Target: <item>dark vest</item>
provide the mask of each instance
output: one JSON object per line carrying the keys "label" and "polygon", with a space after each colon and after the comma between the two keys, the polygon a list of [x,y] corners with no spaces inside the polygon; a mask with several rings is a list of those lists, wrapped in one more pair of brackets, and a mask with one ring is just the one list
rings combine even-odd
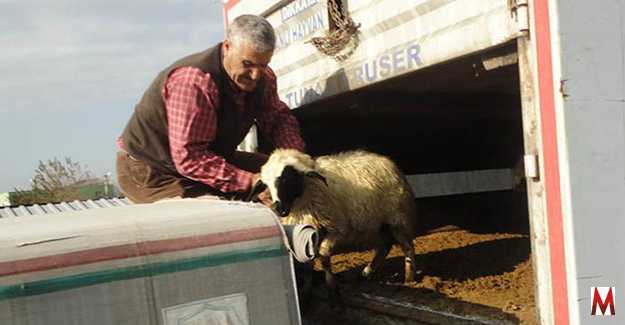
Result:
{"label": "dark vest", "polygon": [[217,117],[217,134],[215,139],[206,149],[222,156],[228,160],[234,152],[237,146],[243,139],[253,123],[258,111],[262,105],[262,96],[265,86],[264,79],[259,82],[254,92],[247,94],[245,98],[245,109],[241,112],[235,108],[232,98],[233,90],[228,77],[222,66],[221,59],[221,43],[209,49],[186,57],[176,62],[161,72],[155,79],[142,97],[122,134],[123,144],[130,155],[147,163],[154,168],[162,172],[170,174],[178,174],[171,157],[168,136],[168,129],[167,116],[162,95],[162,89],[167,78],[175,68],[190,66],[195,67],[211,75],[219,90],[219,107],[216,107]]}

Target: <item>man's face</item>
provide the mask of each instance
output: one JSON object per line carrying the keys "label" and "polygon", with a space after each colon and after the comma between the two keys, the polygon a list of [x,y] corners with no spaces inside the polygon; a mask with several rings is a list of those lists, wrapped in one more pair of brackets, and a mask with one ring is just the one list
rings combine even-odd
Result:
{"label": "man's face", "polygon": [[262,53],[255,51],[254,47],[245,41],[238,44],[233,43],[226,39],[223,44],[223,64],[227,73],[237,86],[242,90],[248,92],[252,92],[256,87],[259,81],[263,77],[263,72],[269,63],[273,54],[273,51]]}

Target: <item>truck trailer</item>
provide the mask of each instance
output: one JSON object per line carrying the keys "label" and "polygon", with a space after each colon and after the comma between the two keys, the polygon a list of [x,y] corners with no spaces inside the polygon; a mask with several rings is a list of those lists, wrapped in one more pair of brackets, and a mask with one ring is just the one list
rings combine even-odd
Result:
{"label": "truck trailer", "polygon": [[[475,215],[476,223],[512,223],[522,221],[529,227],[537,324],[622,324],[625,320],[617,299],[625,287],[624,242],[620,234],[625,224],[625,129],[625,2],[617,0],[597,2],[574,0],[229,0],[224,1],[225,26],[240,14],[264,15],[277,31],[277,45],[271,65],[278,78],[278,93],[298,118],[311,155],[318,155],[358,148],[379,152],[394,158],[409,176],[417,200],[477,202],[477,211],[488,211],[505,201],[509,203],[494,219]],[[244,145],[253,150],[264,146],[252,133]]]}

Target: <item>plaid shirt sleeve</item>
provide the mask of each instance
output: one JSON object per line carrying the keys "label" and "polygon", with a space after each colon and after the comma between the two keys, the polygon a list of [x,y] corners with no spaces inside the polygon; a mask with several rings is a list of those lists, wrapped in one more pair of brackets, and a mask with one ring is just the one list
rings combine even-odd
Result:
{"label": "plaid shirt sleeve", "polygon": [[260,134],[276,148],[289,148],[304,151],[305,147],[305,143],[301,137],[299,125],[296,119],[292,114],[288,106],[280,100],[277,91],[277,86],[276,77],[273,71],[267,67],[265,76],[267,84],[264,96],[264,102],[267,105],[261,109],[261,112],[257,119]]}
{"label": "plaid shirt sleeve", "polygon": [[182,175],[190,179],[204,183],[223,192],[244,192],[250,188],[253,174],[238,168],[228,162],[222,157],[209,150],[211,143],[215,140],[217,132],[217,121],[216,108],[218,104],[218,87],[209,75],[194,67],[182,67],[173,71],[165,82],[162,93],[166,108],[171,156],[177,170]]}

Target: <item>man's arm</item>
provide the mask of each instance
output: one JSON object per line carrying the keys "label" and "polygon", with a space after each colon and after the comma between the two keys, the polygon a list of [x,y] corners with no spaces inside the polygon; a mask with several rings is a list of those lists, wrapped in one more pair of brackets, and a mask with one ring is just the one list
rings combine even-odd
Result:
{"label": "man's arm", "polygon": [[218,104],[218,88],[209,75],[194,67],[183,67],[175,70],[168,78],[163,89],[163,98],[165,102],[168,122],[168,130],[171,156],[177,170],[181,175],[190,179],[204,183],[223,192],[244,192],[250,188],[253,174],[238,168],[208,149],[217,136],[217,119],[216,108]]}
{"label": "man's arm", "polygon": [[263,107],[257,120],[260,134],[272,144],[275,148],[290,148],[304,151],[305,147],[305,143],[301,137],[299,125],[297,121],[286,104],[280,100],[277,91],[276,76],[270,68],[267,68],[265,77],[267,85],[264,96],[265,107]]}

